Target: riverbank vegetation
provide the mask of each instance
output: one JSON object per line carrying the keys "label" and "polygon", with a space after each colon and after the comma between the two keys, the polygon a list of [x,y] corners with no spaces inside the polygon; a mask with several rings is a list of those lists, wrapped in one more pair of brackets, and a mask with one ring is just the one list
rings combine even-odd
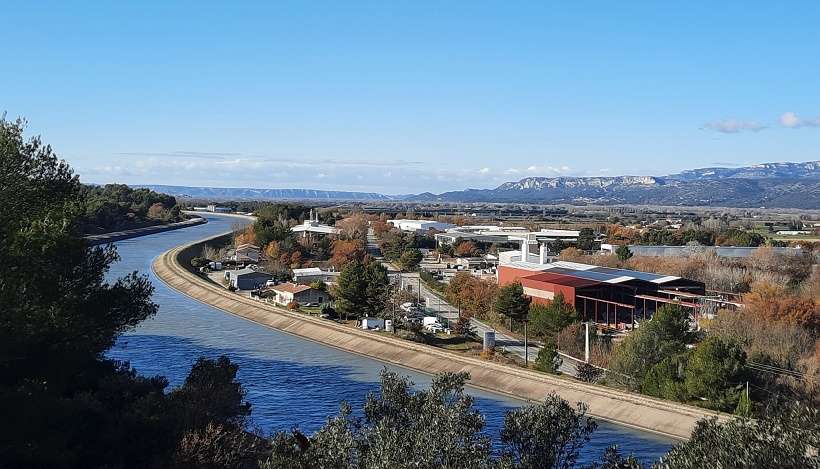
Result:
{"label": "riverbank vegetation", "polygon": [[23,123],[0,120],[0,200],[0,255],[4,267],[0,273],[0,411],[4,421],[0,429],[0,467],[166,467],[172,465],[180,443],[210,426],[234,433],[244,428],[250,409],[235,378],[237,368],[226,359],[197,361],[182,386],[169,390],[166,378],[141,376],[128,364],[107,359],[105,353],[121,335],[158,311],[150,298],[154,288],[145,276],[134,273],[118,279],[107,279],[108,267],[119,258],[114,247],[87,247],[81,237],[86,214],[84,188],[70,167],[37,139],[23,139]]}
{"label": "riverbank vegetation", "polygon": [[79,228],[83,234],[96,234],[133,229],[148,226],[178,222],[185,219],[176,200],[173,196],[162,194],[146,189],[133,189],[123,184],[108,184],[103,186],[91,185],[80,185],[79,200],[82,206],[83,213],[79,221]]}

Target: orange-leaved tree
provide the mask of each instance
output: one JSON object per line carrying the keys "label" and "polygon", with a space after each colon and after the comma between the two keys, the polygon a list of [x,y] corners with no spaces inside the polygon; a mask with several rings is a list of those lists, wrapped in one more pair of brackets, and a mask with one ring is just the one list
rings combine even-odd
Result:
{"label": "orange-leaved tree", "polygon": [[782,285],[761,281],[753,283],[750,293],[744,295],[744,303],[748,312],[763,319],[771,321],[781,321],[791,324],[799,325],[813,331],[820,331],[820,311],[816,299],[801,296],[790,292]]}
{"label": "orange-leaved tree", "polygon": [[359,239],[346,240],[340,239],[334,241],[332,247],[332,255],[330,262],[336,269],[340,270],[346,266],[349,263],[355,260],[363,260],[366,253],[363,242]]}

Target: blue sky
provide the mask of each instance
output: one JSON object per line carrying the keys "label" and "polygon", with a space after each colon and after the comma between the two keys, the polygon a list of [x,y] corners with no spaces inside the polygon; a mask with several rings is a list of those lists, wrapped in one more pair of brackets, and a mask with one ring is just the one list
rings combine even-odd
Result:
{"label": "blue sky", "polygon": [[293,187],[402,193],[488,187],[527,176],[650,174],[659,175],[695,167],[820,160],[820,2],[291,2],[201,2],[96,2],[14,2],[3,7],[4,56],[0,70],[0,112],[28,118],[30,134],[39,134],[76,168],[84,181],[275,188]]}

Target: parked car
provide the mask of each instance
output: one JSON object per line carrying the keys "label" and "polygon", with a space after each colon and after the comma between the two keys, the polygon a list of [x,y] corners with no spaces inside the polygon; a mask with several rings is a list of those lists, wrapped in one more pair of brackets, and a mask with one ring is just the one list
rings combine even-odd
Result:
{"label": "parked car", "polygon": [[440,333],[445,331],[445,329],[441,324],[437,323],[432,323],[434,324],[429,324],[424,327],[429,331],[433,333]]}
{"label": "parked car", "polygon": [[405,323],[412,324],[421,324],[422,320],[422,318],[418,316],[408,315],[406,315],[402,318]]}
{"label": "parked car", "polygon": [[265,283],[265,287],[272,287],[278,284],[277,283],[275,280],[271,279],[272,280],[267,280]]}

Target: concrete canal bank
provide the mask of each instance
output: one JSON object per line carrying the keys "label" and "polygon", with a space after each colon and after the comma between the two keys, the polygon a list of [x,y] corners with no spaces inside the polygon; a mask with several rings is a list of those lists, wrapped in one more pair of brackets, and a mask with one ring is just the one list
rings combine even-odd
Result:
{"label": "concrete canal bank", "polygon": [[88,245],[92,246],[111,243],[127,239],[190,227],[205,223],[207,223],[207,219],[198,216],[192,218],[181,222],[143,227],[130,230],[126,230],[95,235],[90,235],[84,237]]}
{"label": "concrete canal bank", "polygon": [[292,312],[237,295],[204,280],[183,267],[200,249],[202,241],[170,249],[155,259],[152,267],[157,276],[170,287],[196,300],[250,321],[328,346],[427,374],[466,371],[471,375],[470,386],[528,401],[539,401],[550,392],[554,392],[571,402],[586,402],[589,406],[589,413],[600,419],[680,439],[687,438],[697,421],[717,414],[698,408],[650,398],[599,386],[586,384],[540,373],[501,365],[427,346],[344,326],[333,322]]}

